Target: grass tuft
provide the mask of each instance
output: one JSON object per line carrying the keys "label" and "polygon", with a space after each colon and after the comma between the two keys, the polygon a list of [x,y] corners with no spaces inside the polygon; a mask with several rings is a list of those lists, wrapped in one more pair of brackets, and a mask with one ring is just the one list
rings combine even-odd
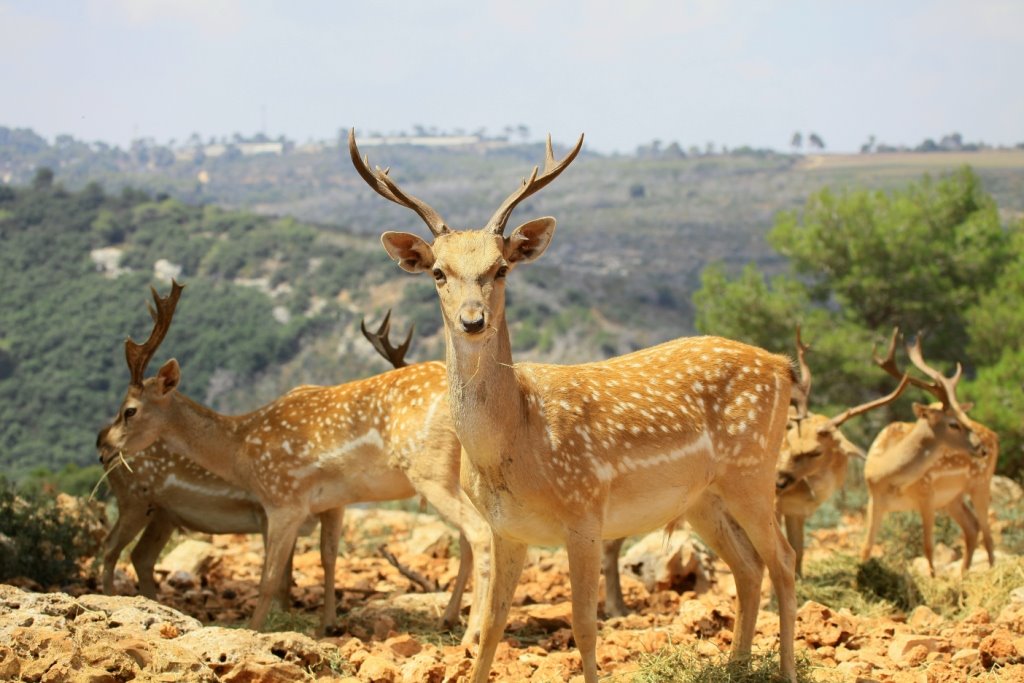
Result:
{"label": "grass tuft", "polygon": [[[777,651],[753,655],[749,660],[731,662],[725,654],[718,657],[708,657],[697,652],[695,645],[671,646],[645,656],[640,661],[640,669],[634,675],[631,683],[664,683],[670,681],[676,683],[773,683],[785,681],[779,670],[779,659]],[[801,683],[810,683],[812,679],[810,661],[805,657],[797,656],[797,680]]]}

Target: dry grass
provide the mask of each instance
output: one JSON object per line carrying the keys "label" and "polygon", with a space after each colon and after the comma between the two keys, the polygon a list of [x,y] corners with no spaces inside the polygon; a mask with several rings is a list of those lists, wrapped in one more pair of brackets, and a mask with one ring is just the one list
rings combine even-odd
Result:
{"label": "dry grass", "polygon": [[[698,652],[695,644],[668,647],[643,657],[640,662],[640,668],[630,679],[632,683],[662,683],[669,681],[680,683],[773,683],[786,680],[780,675],[778,651],[756,654],[748,661],[729,662],[727,655],[710,658]],[[798,656],[797,663],[798,682],[807,683],[813,680],[811,673],[811,664],[806,658]]]}

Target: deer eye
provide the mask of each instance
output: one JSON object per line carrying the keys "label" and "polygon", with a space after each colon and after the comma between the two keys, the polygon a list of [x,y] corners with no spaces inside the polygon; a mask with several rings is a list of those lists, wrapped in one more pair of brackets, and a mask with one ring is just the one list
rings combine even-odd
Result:
{"label": "deer eye", "polygon": [[495,275],[495,279],[505,278],[508,272],[508,266],[501,266],[497,271]]}
{"label": "deer eye", "polygon": [[137,412],[137,408],[133,407],[128,407],[124,409],[123,415],[125,419],[133,417]]}
{"label": "deer eye", "polygon": [[951,421],[949,424],[949,427],[954,430],[959,431],[963,428],[962,427],[959,422],[955,421]]}
{"label": "deer eye", "polygon": [[432,272],[433,277],[438,283],[442,283],[446,280],[446,276],[440,268],[435,268]]}

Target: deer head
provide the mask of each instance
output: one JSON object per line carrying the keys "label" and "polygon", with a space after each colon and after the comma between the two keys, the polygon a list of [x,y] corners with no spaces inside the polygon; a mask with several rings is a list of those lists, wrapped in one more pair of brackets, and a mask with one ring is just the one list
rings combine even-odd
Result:
{"label": "deer head", "polygon": [[844,465],[847,457],[863,457],[861,452],[840,433],[839,427],[849,419],[893,402],[899,397],[908,385],[910,378],[906,375],[900,376],[900,383],[894,391],[887,395],[850,408],[831,418],[822,415],[810,414],[807,408],[811,384],[811,372],[804,355],[810,347],[801,341],[800,326],[796,327],[796,344],[799,364],[801,372],[800,382],[794,385],[794,404],[780,452],[776,485],[777,491],[785,491],[798,482],[812,476],[833,465],[836,456],[842,457]]}
{"label": "deer head", "polygon": [[448,334],[457,339],[478,340],[489,337],[484,332],[495,329],[504,321],[504,278],[517,266],[534,260],[542,254],[550,242],[555,228],[555,219],[551,217],[533,219],[517,227],[507,238],[504,234],[511,213],[518,204],[553,181],[577,156],[582,146],[583,135],[565,158],[555,162],[550,135],[547,141],[545,163],[543,173],[536,167],[520,187],[506,198],[481,230],[453,231],[435,210],[421,200],[402,191],[385,169],[370,169],[368,160],[360,157],[353,128],[349,135],[350,156],[358,173],[373,189],[387,199],[412,210],[424,221],[435,238],[431,244],[411,233],[389,231],[382,235],[383,247],[401,268],[411,273],[431,272],[435,281]]}
{"label": "deer head", "polygon": [[[939,401],[930,405],[913,403],[913,411],[919,423],[926,423],[936,441],[951,448],[963,450],[976,457],[987,457],[986,445],[974,429],[974,424],[956,397],[956,388],[962,375],[962,367],[958,362],[953,377],[947,377],[924,361],[921,349],[921,336],[919,332],[913,344],[907,346],[907,353],[912,363],[933,381],[928,382],[908,375],[910,384],[935,396]],[[873,353],[874,362],[891,375],[896,376],[900,374],[894,358],[899,330],[898,326],[893,331],[885,359]]]}
{"label": "deer head", "polygon": [[173,394],[180,382],[180,369],[176,360],[171,359],[162,366],[155,377],[145,379],[146,368],[168,331],[183,287],[173,280],[171,292],[163,298],[151,287],[155,306],[148,307],[154,326],[149,338],[141,345],[128,338],[125,342],[126,359],[130,374],[130,383],[117,415],[110,423],[99,432],[96,444],[102,460],[114,453],[123,451],[134,452],[147,448],[155,442],[159,435],[159,421],[161,413],[166,409]]}

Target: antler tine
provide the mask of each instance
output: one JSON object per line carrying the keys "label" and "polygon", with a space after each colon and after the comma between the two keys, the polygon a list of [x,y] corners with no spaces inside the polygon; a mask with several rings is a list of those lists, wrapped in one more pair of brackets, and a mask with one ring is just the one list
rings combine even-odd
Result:
{"label": "antler tine", "polygon": [[403,192],[397,184],[388,174],[390,169],[381,169],[377,166],[375,171],[370,169],[368,156],[362,157],[356,145],[354,127],[350,129],[348,140],[350,156],[357,172],[372,189],[382,196],[391,201],[414,211],[427,225],[434,237],[450,232],[441,215],[424,201]]}
{"label": "antler tine", "polygon": [[584,139],[582,132],[575,146],[562,161],[555,163],[551,135],[548,135],[545,154],[545,162],[544,171],[538,176],[538,167],[535,166],[529,179],[525,179],[517,190],[507,197],[485,226],[485,229],[498,235],[502,235],[513,210],[522,200],[537,192],[555,179],[574,160],[581,150]]}
{"label": "antler tine", "polygon": [[921,348],[921,342],[922,334],[918,332],[913,345],[908,345],[907,352],[912,363],[919,369],[934,380],[929,391],[939,398],[945,409],[951,409],[957,417],[964,425],[969,427],[971,422],[959,404],[955,393],[957,385],[962,375],[962,365],[958,362],[954,376],[948,379],[942,373],[928,365],[923,358]]}
{"label": "antler tine", "polygon": [[389,309],[376,333],[370,333],[365,326],[365,319],[361,320],[361,329],[363,334],[378,352],[396,368],[407,366],[404,357],[411,344],[415,326],[411,325],[405,341],[397,348],[393,347],[388,339],[390,332],[390,320],[391,310]]}
{"label": "antler tine", "polygon": [[142,344],[135,343],[130,337],[125,341],[125,349],[126,359],[131,375],[131,385],[142,386],[146,367],[162,342],[168,331],[179,299],[184,286],[172,280],[171,292],[165,297],[161,297],[155,288],[151,287],[152,294],[155,307],[151,304],[147,304],[147,308],[154,323],[154,327],[146,341]]}
{"label": "antler tine", "polygon": [[873,346],[872,354],[875,364],[892,376],[898,379],[908,376],[910,384],[916,387],[929,392],[941,399],[940,390],[934,385],[909,375],[908,373],[901,372],[895,362],[895,353],[897,341],[900,333],[898,325],[893,330],[886,356],[883,360],[876,354],[877,344]]}
{"label": "antler tine", "polygon": [[798,360],[800,371],[800,381],[794,385],[794,389],[792,401],[797,409],[797,419],[807,418],[809,397],[812,384],[812,375],[805,358],[806,351],[810,349],[810,345],[804,344],[801,337],[801,326],[798,322],[796,326],[796,344]]}
{"label": "antler tine", "polygon": [[838,427],[851,418],[890,403],[896,400],[910,383],[912,379],[909,374],[903,374],[900,382],[896,389],[888,395],[848,409],[830,419],[828,424],[834,427]]}

